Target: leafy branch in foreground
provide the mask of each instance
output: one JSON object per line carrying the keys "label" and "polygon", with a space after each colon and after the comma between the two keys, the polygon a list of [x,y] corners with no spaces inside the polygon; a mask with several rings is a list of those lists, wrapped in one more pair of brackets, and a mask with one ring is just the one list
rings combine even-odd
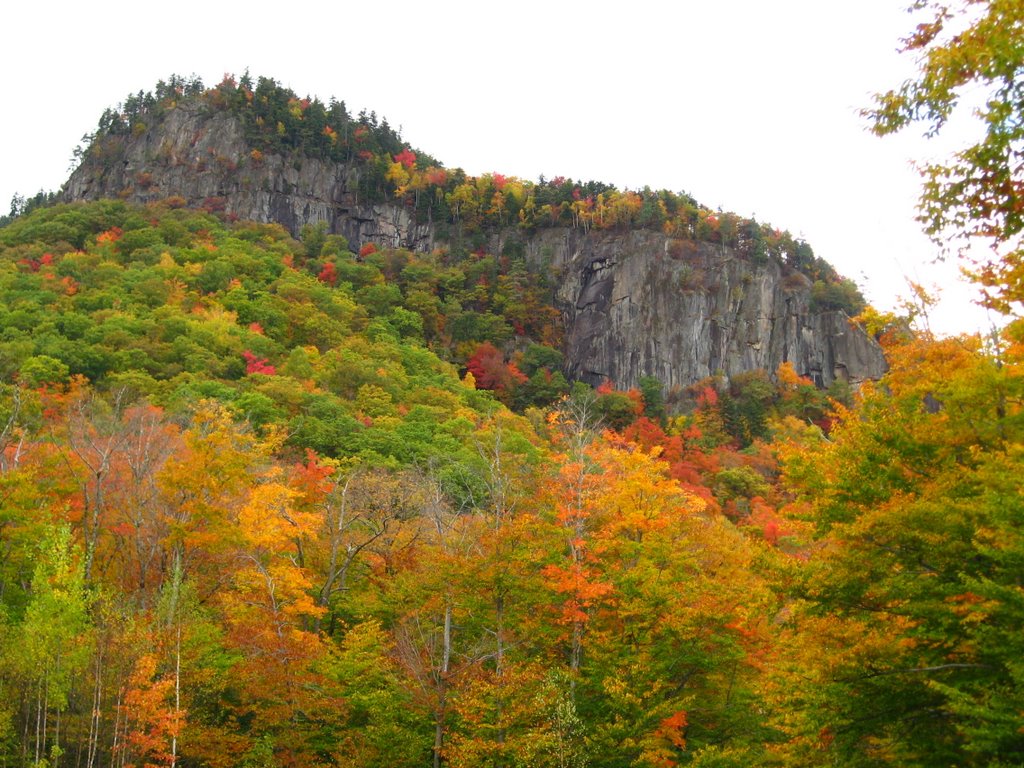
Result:
{"label": "leafy branch in foreground", "polygon": [[1013,304],[1024,300],[1024,124],[1020,110],[1024,99],[1024,37],[1020,32],[1024,17],[1024,5],[1002,0],[962,0],[954,4],[932,0],[917,0],[910,10],[929,14],[903,42],[903,52],[918,56],[918,75],[895,89],[875,96],[875,108],[863,110],[876,135],[894,134],[913,124],[924,124],[928,138],[938,136],[966,102],[979,103],[974,113],[985,129],[981,138],[946,161],[923,164],[920,169],[924,182],[918,211],[926,232],[939,243],[958,242],[960,255],[966,257],[969,247],[980,240],[991,246],[993,254],[989,259],[970,257],[969,275],[982,287],[985,305],[1004,313],[1011,313]]}

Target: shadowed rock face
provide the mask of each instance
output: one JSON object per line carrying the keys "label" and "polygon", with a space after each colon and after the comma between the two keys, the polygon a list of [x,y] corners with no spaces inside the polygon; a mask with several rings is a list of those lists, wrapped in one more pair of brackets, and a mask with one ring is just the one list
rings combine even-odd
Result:
{"label": "shadowed rock face", "polygon": [[727,248],[712,244],[674,241],[661,234],[643,231],[579,234],[574,231],[543,231],[530,240],[530,251],[537,263],[549,262],[560,278],[557,300],[566,322],[566,356],[571,376],[596,384],[608,378],[618,387],[634,386],[643,375],[654,376],[668,387],[684,386],[719,372],[728,376],[758,368],[774,372],[783,361],[791,361],[797,371],[825,387],[840,378],[854,383],[880,377],[887,368],[880,347],[841,312],[809,312],[810,280],[773,262],[756,265]]}
{"label": "shadowed rock face", "polygon": [[[557,304],[565,320],[567,374],[594,384],[609,378],[617,387],[635,386],[641,376],[656,376],[666,387],[685,386],[718,372],[728,376],[758,368],[773,372],[785,360],[822,387],[842,378],[853,383],[881,377],[887,367],[880,347],[841,313],[809,311],[810,280],[770,260],[758,265],[719,245],[676,240],[649,231],[620,232],[542,229],[522,242],[535,270],[550,270],[555,278]],[[212,116],[192,106],[170,110],[158,126],[110,147],[103,158],[82,163],[64,186],[67,201],[118,197],[139,203],[179,195],[191,206],[210,205],[242,219],[279,223],[294,234],[306,223],[325,222],[330,232],[344,235],[355,249],[365,243],[427,251],[435,247],[436,235],[431,224],[417,224],[403,206],[360,202],[356,193],[359,167],[311,159],[269,155],[255,160],[245,143],[239,120],[223,112]]]}
{"label": "shadowed rock face", "polygon": [[156,126],[129,140],[113,140],[110,149],[77,167],[63,188],[65,201],[119,198],[134,202],[146,202],[174,196],[184,197],[189,206],[214,206],[244,221],[277,222],[296,235],[306,223],[325,222],[331,233],[344,235],[354,245],[371,242],[384,246],[430,251],[433,247],[433,228],[428,224],[416,225],[409,212],[401,206],[374,204],[360,201],[356,193],[359,167],[314,159],[270,154],[255,160],[246,144],[239,119],[227,113],[210,114],[192,104],[171,109]]}

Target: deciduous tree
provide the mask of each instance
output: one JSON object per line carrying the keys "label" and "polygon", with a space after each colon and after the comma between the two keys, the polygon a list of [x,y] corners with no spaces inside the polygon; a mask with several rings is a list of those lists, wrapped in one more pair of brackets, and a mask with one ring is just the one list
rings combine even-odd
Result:
{"label": "deciduous tree", "polygon": [[1024,182],[1021,147],[1024,136],[1021,105],[1024,95],[1024,52],[1019,31],[1024,19],[1024,11],[1018,3],[999,0],[917,0],[911,8],[924,16],[915,29],[903,42],[903,52],[919,57],[918,73],[899,87],[877,96],[875,107],[864,111],[877,135],[896,133],[914,124],[922,124],[928,137],[940,134],[953,116],[971,108],[984,127],[983,137],[945,162],[929,162],[920,167],[924,182],[919,214],[927,232],[940,242],[948,238],[960,242],[964,253],[977,239],[992,245],[994,257],[973,263],[973,276],[983,288],[988,305],[1005,312],[1024,299],[1024,252],[1020,238],[1024,227]]}

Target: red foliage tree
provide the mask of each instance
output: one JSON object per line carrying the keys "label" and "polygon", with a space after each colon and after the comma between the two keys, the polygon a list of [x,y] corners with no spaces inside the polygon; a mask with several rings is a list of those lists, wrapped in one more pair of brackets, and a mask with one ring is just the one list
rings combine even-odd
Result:
{"label": "red foliage tree", "polygon": [[436,186],[444,186],[447,180],[447,174],[445,170],[437,167],[433,167],[428,169],[425,175],[427,183]]}
{"label": "red foliage tree", "polygon": [[416,154],[407,148],[394,156],[394,161],[404,166],[407,170],[411,170],[416,165]]}
{"label": "red foliage tree", "polygon": [[513,363],[505,363],[503,353],[489,342],[483,342],[476,349],[474,353],[467,362],[467,369],[473,376],[478,389],[492,390],[500,393],[509,391],[519,384],[525,383],[528,379]]}
{"label": "red foliage tree", "polygon": [[337,274],[335,266],[333,262],[326,262],[318,275],[318,280],[331,286],[335,286],[337,282]]}
{"label": "red foliage tree", "polygon": [[268,363],[267,358],[260,358],[250,351],[244,351],[243,356],[246,361],[246,374],[253,374],[276,375],[276,368]]}

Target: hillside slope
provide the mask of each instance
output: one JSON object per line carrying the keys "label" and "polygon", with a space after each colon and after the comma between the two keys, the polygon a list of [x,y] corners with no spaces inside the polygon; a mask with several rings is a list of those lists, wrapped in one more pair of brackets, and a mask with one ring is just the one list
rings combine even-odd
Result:
{"label": "hillside slope", "polygon": [[635,386],[643,376],[654,376],[669,387],[684,387],[713,374],[733,375],[758,368],[773,372],[785,361],[820,386],[878,378],[886,370],[881,348],[841,313],[857,309],[856,289],[790,234],[731,215],[714,213],[687,197],[664,192],[621,193],[605,185],[561,179],[533,184],[495,174],[476,179],[442,168],[423,153],[416,153],[376,117],[349,118],[342,104],[326,109],[262,79],[255,89],[229,82],[190,94],[164,89],[135,98],[119,111],[105,113],[100,129],[63,191],[65,201],[117,198],[139,203],[181,197],[185,204],[236,219],[278,223],[297,236],[304,226],[322,224],[327,232],[343,235],[355,251],[367,244],[425,252],[442,249],[455,259],[475,254],[525,258],[529,270],[551,283],[564,326],[566,374],[596,384],[606,379],[623,388]]}

